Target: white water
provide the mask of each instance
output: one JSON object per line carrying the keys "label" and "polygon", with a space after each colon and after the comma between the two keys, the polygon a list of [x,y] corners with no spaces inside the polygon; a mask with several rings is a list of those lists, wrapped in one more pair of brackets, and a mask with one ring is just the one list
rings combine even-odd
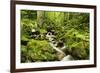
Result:
{"label": "white water", "polygon": [[74,58],[70,55],[68,55],[64,57],[61,61],[67,61],[74,60]]}
{"label": "white water", "polygon": [[52,42],[54,35],[50,34],[52,35],[48,35],[47,33],[46,37],[48,38],[49,42],[49,43],[52,47],[54,49],[61,54],[64,55],[64,56],[61,61],[67,61],[74,60],[72,56],[71,55],[67,55],[66,57],[66,54],[61,50],[63,50],[67,47],[65,46],[64,46],[61,48],[56,47],[54,43],[53,45],[53,40]]}
{"label": "white water", "polygon": [[53,48],[54,49],[58,52],[65,55],[65,53],[63,51],[56,47],[51,43],[49,43]]}
{"label": "white water", "polygon": [[[62,59],[61,61],[67,61],[74,60],[74,59],[71,55],[67,55],[66,57],[66,55],[63,51],[56,47],[51,43],[49,43],[53,48],[54,49],[61,54],[65,55]],[[64,46],[63,48],[65,48]]]}

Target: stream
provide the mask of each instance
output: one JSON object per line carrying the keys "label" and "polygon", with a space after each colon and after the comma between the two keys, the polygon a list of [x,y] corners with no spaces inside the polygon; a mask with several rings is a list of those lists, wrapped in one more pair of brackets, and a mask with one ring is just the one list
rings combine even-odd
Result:
{"label": "stream", "polygon": [[[53,43],[54,41],[53,37],[55,37],[53,35],[49,36],[50,35],[47,35],[49,42],[49,43],[53,49],[54,49],[60,54],[58,55],[63,57],[59,60],[62,61],[67,61],[74,60],[74,58],[70,55],[65,55],[67,54],[63,51],[62,50],[66,48],[65,44],[64,46],[60,48],[56,47],[57,46]],[[56,43],[57,43],[57,42],[56,41]]]}
{"label": "stream", "polygon": [[59,55],[64,55],[64,57],[60,60],[63,61],[67,61],[74,60],[72,56],[70,55],[66,55],[61,49],[60,47],[60,49],[54,46],[54,43],[53,45],[50,41],[49,43],[52,47],[54,49],[58,52],[61,54]]}

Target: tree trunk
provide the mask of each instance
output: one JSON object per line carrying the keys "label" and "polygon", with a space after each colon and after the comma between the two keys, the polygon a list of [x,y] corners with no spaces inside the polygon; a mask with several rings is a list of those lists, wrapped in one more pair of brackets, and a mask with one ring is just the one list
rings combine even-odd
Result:
{"label": "tree trunk", "polygon": [[44,18],[44,11],[37,11],[37,21],[38,27],[42,27],[43,26]]}

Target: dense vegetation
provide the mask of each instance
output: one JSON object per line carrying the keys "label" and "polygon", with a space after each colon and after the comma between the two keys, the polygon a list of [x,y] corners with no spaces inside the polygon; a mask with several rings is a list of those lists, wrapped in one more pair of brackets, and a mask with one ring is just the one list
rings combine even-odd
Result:
{"label": "dense vegetation", "polygon": [[[89,13],[85,13],[71,12],[64,12],[42,11],[25,10],[21,10],[21,62],[32,62],[49,61],[57,61],[59,60],[57,55],[57,51],[53,49],[46,38],[46,34],[48,30],[49,27],[50,29],[50,30],[54,32],[55,37],[56,41],[58,41],[62,40],[64,43],[64,44],[66,47],[64,51],[67,54],[65,55],[70,54],[72,57],[73,55],[74,60],[82,60],[89,59]],[[40,35],[34,38],[31,34],[32,34],[32,29],[35,29],[36,32],[37,30]]]}

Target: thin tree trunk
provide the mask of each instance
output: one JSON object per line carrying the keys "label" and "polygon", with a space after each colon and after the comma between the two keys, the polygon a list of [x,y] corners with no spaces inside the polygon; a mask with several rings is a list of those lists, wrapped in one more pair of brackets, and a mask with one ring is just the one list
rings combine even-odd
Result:
{"label": "thin tree trunk", "polygon": [[44,18],[44,11],[37,11],[37,21],[38,27],[42,27],[43,26]]}

